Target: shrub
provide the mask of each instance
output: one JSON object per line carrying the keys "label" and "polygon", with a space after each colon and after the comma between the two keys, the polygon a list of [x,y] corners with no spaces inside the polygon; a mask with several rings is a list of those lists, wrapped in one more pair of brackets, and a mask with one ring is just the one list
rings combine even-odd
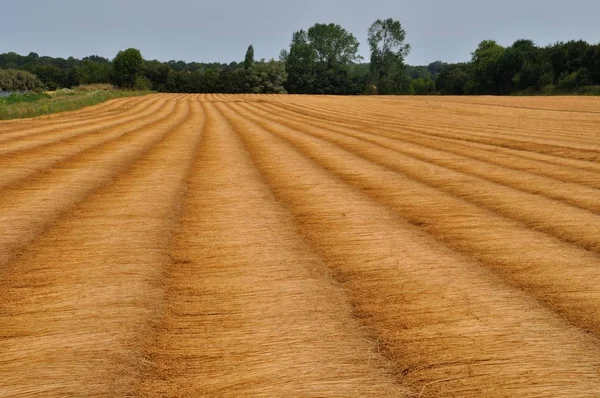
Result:
{"label": "shrub", "polygon": [[557,94],[557,90],[555,85],[551,84],[548,84],[542,88],[542,94],[545,95],[555,95]]}
{"label": "shrub", "polygon": [[590,86],[581,87],[577,92],[578,94],[585,95],[600,95],[600,85],[588,85]]}
{"label": "shrub", "polygon": [[26,71],[10,69],[0,69],[0,90],[5,91],[16,91],[20,92],[37,91],[41,91],[42,85],[41,81],[34,75]]}
{"label": "shrub", "polygon": [[135,79],[133,87],[134,90],[142,91],[146,91],[150,89],[151,82],[145,77],[143,76],[137,76]]}

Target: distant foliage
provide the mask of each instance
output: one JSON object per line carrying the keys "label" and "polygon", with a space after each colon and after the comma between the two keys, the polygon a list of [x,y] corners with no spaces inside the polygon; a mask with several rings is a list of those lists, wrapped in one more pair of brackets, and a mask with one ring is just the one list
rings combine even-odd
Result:
{"label": "distant foliage", "polygon": [[283,94],[287,93],[284,87],[287,77],[285,66],[282,62],[271,60],[267,62],[261,61],[252,64],[248,71],[248,79],[251,92],[257,94]]}
{"label": "distant foliage", "polygon": [[18,92],[39,91],[42,89],[42,82],[34,75],[26,71],[11,69],[0,69],[0,91],[14,91]]}
{"label": "distant foliage", "polygon": [[169,80],[171,69],[168,64],[154,60],[152,61],[146,61],[144,68],[144,76],[146,79],[146,83],[150,89],[157,91],[166,91],[167,84]]}
{"label": "distant foliage", "polygon": [[[139,50],[134,48],[130,48],[119,52],[113,61],[114,82],[118,87],[131,88],[138,86],[142,86],[147,85],[142,74],[144,65],[144,60]],[[146,89],[149,87],[140,87],[140,89]]]}
{"label": "distant foliage", "polygon": [[375,87],[378,94],[404,94],[409,92],[410,82],[406,74],[405,57],[410,53],[410,45],[405,43],[406,33],[402,27],[400,22],[390,18],[385,20],[378,20],[373,23],[369,29],[368,34],[368,39],[371,55],[371,61],[370,66],[372,77],[372,82]]}
{"label": "distant foliage", "polygon": [[103,84],[112,83],[114,80],[112,63],[108,62],[108,60],[104,60],[100,61],[91,59],[94,57],[88,57],[83,59],[82,63],[77,68],[78,85]]}
{"label": "distant foliage", "polygon": [[542,94],[550,95],[571,93],[582,94],[597,94],[600,83],[600,44],[593,45],[581,40],[557,43],[544,47],[537,47],[533,41],[523,39],[515,41],[510,47],[504,47],[492,40],[483,40],[473,53],[471,62],[463,64],[443,64],[436,80],[436,89],[439,93],[456,95],[471,94],[481,95]]}
{"label": "distant foliage", "polygon": [[42,56],[34,53],[24,56],[12,52],[10,53],[0,54],[0,69],[15,69],[24,70],[34,74],[39,78],[45,88],[49,90],[55,90],[59,88],[70,88],[82,84],[112,83],[112,63],[108,59],[97,56],[92,56],[79,60],[72,57],[67,59]]}
{"label": "distant foliage", "polygon": [[288,92],[304,94],[358,94],[365,90],[367,83],[367,76],[354,66],[361,58],[358,54],[359,43],[355,36],[339,25],[333,24],[316,24],[306,31],[302,30],[293,33],[289,51],[282,51],[280,58],[285,64],[288,75],[288,79],[285,86]]}
{"label": "distant foliage", "polygon": [[435,93],[435,82],[429,77],[419,77],[419,78],[412,80],[410,84],[410,93],[416,95],[429,95]]}
{"label": "distant foliage", "polygon": [[451,64],[438,61],[425,65],[409,66],[404,62],[412,47],[406,42],[406,32],[399,21],[390,18],[375,21],[368,30],[369,62],[364,64],[359,54],[359,43],[355,35],[337,24],[315,24],[308,29],[294,32],[288,49],[281,51],[279,61],[256,61],[254,45],[249,45],[243,59],[229,63],[201,63],[197,62],[144,60],[139,50],[132,48],[119,52],[113,61],[96,55],[81,59],[40,56],[33,52],[25,56],[12,52],[0,54],[0,71],[9,69],[29,72],[40,80],[14,76],[14,72],[3,72],[2,83],[7,87],[13,87],[16,81],[26,90],[73,88],[82,85],[107,84],[129,89],[184,93],[277,93],[353,95],[359,94],[470,95],[552,95],[567,94],[598,95],[600,91],[600,44],[590,44],[582,40],[555,43],[541,48],[531,40],[521,39],[506,47],[493,40],[483,40],[474,50],[469,62]]}
{"label": "distant foliage", "polygon": [[470,94],[471,89],[475,83],[471,79],[471,65],[464,63],[460,64],[449,64],[443,66],[435,81],[437,91],[443,95],[459,95]]}

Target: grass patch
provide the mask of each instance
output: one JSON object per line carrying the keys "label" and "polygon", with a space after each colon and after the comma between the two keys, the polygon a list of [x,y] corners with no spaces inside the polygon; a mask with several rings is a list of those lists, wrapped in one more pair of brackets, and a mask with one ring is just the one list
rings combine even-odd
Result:
{"label": "grass patch", "polygon": [[85,107],[98,104],[112,99],[124,97],[146,95],[152,93],[149,91],[127,91],[95,88],[91,89],[89,86],[82,89],[60,89],[55,92],[43,93],[34,93],[14,94],[8,97],[0,98],[0,120],[4,120],[33,117],[60,112],[77,110]]}
{"label": "grass patch", "polygon": [[44,93],[27,93],[25,94],[13,94],[7,97],[0,98],[0,105],[21,103],[28,102],[33,102],[38,101],[44,99],[53,98],[49,95]]}

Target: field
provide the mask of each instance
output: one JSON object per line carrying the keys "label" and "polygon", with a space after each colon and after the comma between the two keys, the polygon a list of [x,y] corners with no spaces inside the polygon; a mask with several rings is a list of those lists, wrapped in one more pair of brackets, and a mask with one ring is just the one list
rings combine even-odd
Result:
{"label": "field", "polygon": [[600,98],[350,97],[195,95],[155,95],[114,100],[75,112],[0,123],[0,397],[8,397],[514,397],[600,397]]}

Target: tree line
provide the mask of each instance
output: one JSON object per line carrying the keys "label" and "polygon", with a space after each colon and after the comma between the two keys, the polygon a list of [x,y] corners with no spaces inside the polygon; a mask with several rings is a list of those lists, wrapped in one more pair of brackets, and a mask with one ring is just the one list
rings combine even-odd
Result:
{"label": "tree line", "polygon": [[138,49],[129,49],[119,52],[113,60],[98,56],[92,56],[81,59],[44,57],[34,53],[24,56],[13,53],[0,54],[0,69],[15,69],[27,71],[38,77],[44,87],[50,90],[84,84],[109,83],[121,87],[183,93],[272,93],[353,95],[360,94],[384,94],[500,95],[521,94],[600,93],[600,44],[590,44],[582,40],[555,43],[544,47],[537,46],[532,40],[518,40],[510,46],[505,47],[492,40],[483,40],[475,50],[469,62],[459,63],[446,63],[437,61],[425,66],[406,66],[405,59],[411,48],[406,42],[406,33],[398,20],[376,20],[368,30],[369,60],[363,60],[359,53],[359,42],[353,34],[337,24],[316,24],[306,30],[294,31],[289,48],[281,52],[278,60],[255,60],[253,45],[249,46],[243,61],[226,64],[171,61],[144,60]]}

